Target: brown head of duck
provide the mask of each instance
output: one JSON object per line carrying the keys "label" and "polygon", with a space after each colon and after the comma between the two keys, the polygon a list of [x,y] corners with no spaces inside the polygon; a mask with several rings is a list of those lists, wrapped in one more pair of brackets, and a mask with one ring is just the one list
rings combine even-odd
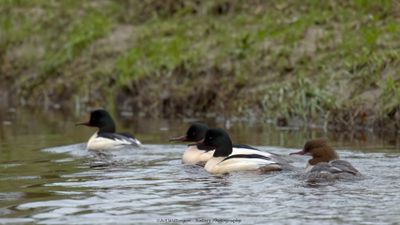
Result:
{"label": "brown head of duck", "polygon": [[317,163],[324,162],[329,162],[336,159],[339,159],[339,157],[335,150],[328,146],[327,141],[324,139],[315,139],[306,142],[302,150],[298,152],[290,153],[290,155],[296,155],[294,154],[303,155],[311,155],[312,157],[313,158],[308,161],[310,165],[316,165]]}

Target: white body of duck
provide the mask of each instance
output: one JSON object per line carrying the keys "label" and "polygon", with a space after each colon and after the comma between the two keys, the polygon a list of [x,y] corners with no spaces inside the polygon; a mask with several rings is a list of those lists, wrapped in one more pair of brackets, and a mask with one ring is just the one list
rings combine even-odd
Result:
{"label": "white body of duck", "polygon": [[87,143],[87,150],[111,150],[118,149],[126,147],[138,147],[142,146],[141,142],[135,138],[116,133],[108,133],[107,136],[103,136],[97,132],[90,137],[90,138]]}
{"label": "white body of duck", "polygon": [[208,161],[212,156],[214,152],[215,151],[207,151],[198,149],[196,145],[190,145],[185,151],[182,157],[182,163],[190,165],[204,165],[206,161]]}
{"label": "white body of duck", "polygon": [[204,168],[209,172],[215,174],[221,174],[239,171],[253,171],[255,170],[265,172],[282,170],[283,166],[282,164],[284,160],[278,160],[279,157],[270,153],[258,151],[259,150],[244,148],[234,148],[231,142],[229,135],[222,129],[209,129],[206,134],[203,144],[207,146],[216,147],[212,158],[207,161]]}
{"label": "white body of duck", "polygon": [[[204,166],[208,160],[209,161],[212,158],[215,151],[216,150],[205,151],[207,150],[201,150],[195,145],[190,145],[185,151],[182,157],[182,161],[184,164],[193,165],[200,165]],[[267,152],[263,152],[255,149],[245,148],[239,148],[233,147],[232,150],[232,154],[230,155],[245,154],[258,154],[263,156],[272,158],[277,156]]]}
{"label": "white body of duck", "polygon": [[[204,148],[200,147],[205,145],[198,144],[200,141],[204,139],[205,135],[209,128],[207,125],[200,123],[193,123],[188,129],[185,135],[180,137],[172,138],[169,140],[174,141],[180,141],[196,143],[196,144],[190,144],[184,152],[182,158],[182,163],[190,165],[199,165],[204,166],[213,156],[216,148],[208,146]],[[277,157],[272,154],[267,152],[263,152],[249,146],[245,145],[233,145],[232,154],[256,154],[271,158]]]}
{"label": "white body of duck", "polygon": [[87,144],[87,150],[111,150],[126,147],[140,147],[141,145],[140,141],[136,139],[136,138],[129,134],[123,133],[115,133],[115,125],[113,120],[106,110],[98,109],[100,110],[95,110],[91,112],[89,121],[87,122],[76,124],[79,125],[83,125],[93,127],[97,127],[98,131],[93,134],[90,138]]}
{"label": "white body of duck", "polygon": [[265,172],[281,170],[282,168],[280,164],[271,159],[258,157],[259,158],[249,158],[245,155],[241,156],[239,154],[235,155],[233,152],[231,156],[239,156],[241,157],[235,157],[231,158],[227,157],[212,157],[205,165],[205,169],[209,172],[215,174],[221,174],[238,171],[252,171],[257,170]]}

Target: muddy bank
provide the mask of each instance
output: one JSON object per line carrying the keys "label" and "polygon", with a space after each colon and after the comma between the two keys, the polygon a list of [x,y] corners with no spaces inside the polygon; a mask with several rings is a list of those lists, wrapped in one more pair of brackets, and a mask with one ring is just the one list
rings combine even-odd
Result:
{"label": "muddy bank", "polygon": [[262,1],[165,1],[156,0],[134,1],[68,2],[52,2],[44,1],[3,1],[0,5],[0,16],[2,31],[0,42],[0,101],[7,105],[24,106],[43,109],[70,110],[78,111],[95,107],[104,107],[148,117],[175,117],[179,118],[208,117],[236,120],[243,119],[255,119],[261,121],[272,121],[282,126],[306,126],[337,130],[350,129],[383,129],[391,131],[400,130],[400,60],[398,36],[400,29],[400,5],[393,1],[370,2],[366,1],[340,1],[333,4],[311,1],[284,1],[277,3]]}
{"label": "muddy bank", "polygon": [[[135,82],[130,86],[117,91],[116,107],[119,112],[129,112],[146,117],[193,118],[214,118],[218,120],[228,120],[232,121],[249,120],[272,123],[281,126],[318,128],[335,131],[354,130],[398,131],[400,127],[400,108],[395,108],[387,114],[380,114],[381,101],[377,98],[371,105],[363,104],[343,106],[337,105],[337,98],[332,94],[326,93],[321,90],[316,91],[311,88],[312,84],[310,80],[302,80],[288,81],[277,89],[269,87],[257,80],[250,80],[244,84],[227,75],[223,77],[221,74],[230,72],[213,68],[208,71],[187,71],[180,67],[179,71],[174,71],[178,75],[159,80],[146,79]],[[292,87],[298,89],[294,94],[289,94]]]}

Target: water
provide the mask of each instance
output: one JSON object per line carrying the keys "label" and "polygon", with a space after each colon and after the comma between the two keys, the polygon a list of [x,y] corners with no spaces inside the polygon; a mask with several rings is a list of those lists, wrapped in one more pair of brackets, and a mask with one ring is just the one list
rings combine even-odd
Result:
{"label": "water", "polygon": [[[133,132],[145,145],[143,149],[117,151],[106,154],[87,153],[84,143],[94,131],[90,128],[73,126],[75,122],[87,119],[52,113],[47,115],[26,111],[5,112],[0,117],[0,215],[0,223],[83,224],[184,224],[371,224],[398,224],[400,220],[400,175],[398,166],[400,155],[398,137],[387,135],[382,139],[370,133],[340,134],[325,134],[321,131],[305,132],[273,129],[269,126],[252,123],[233,124],[229,131],[235,141],[259,146],[263,150],[285,155],[301,147],[306,139],[327,135],[343,159],[348,160],[365,175],[365,179],[348,182],[338,182],[316,186],[305,183],[299,177],[307,159],[299,156],[293,158],[296,171],[265,174],[248,172],[219,176],[211,175],[199,167],[182,165],[180,158],[186,146],[167,142],[169,137],[179,135],[186,129],[185,123],[180,121],[146,120],[130,121],[119,117],[119,127],[123,130]],[[217,121],[211,124],[221,126]]]}

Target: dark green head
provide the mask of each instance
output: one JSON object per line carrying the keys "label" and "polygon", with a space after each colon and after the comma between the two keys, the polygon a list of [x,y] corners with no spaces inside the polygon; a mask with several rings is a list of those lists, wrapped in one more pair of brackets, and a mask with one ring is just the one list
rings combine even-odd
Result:
{"label": "dark green head", "polygon": [[186,133],[186,135],[174,138],[171,138],[170,141],[179,141],[196,142],[200,141],[203,139],[204,139],[206,133],[209,128],[206,124],[200,123],[193,123],[188,129]]}
{"label": "dark green head", "polygon": [[217,128],[215,129],[209,129],[206,133],[203,143],[206,147],[207,146],[215,148],[214,157],[224,157],[228,156],[232,153],[232,149],[233,145],[228,133],[225,130]]}
{"label": "dark green head", "polygon": [[92,127],[96,127],[99,128],[99,132],[105,132],[114,133],[115,131],[115,125],[113,120],[110,115],[106,110],[100,109],[99,110],[95,110],[91,112],[89,121],[87,122],[76,124],[79,125],[84,125]]}

